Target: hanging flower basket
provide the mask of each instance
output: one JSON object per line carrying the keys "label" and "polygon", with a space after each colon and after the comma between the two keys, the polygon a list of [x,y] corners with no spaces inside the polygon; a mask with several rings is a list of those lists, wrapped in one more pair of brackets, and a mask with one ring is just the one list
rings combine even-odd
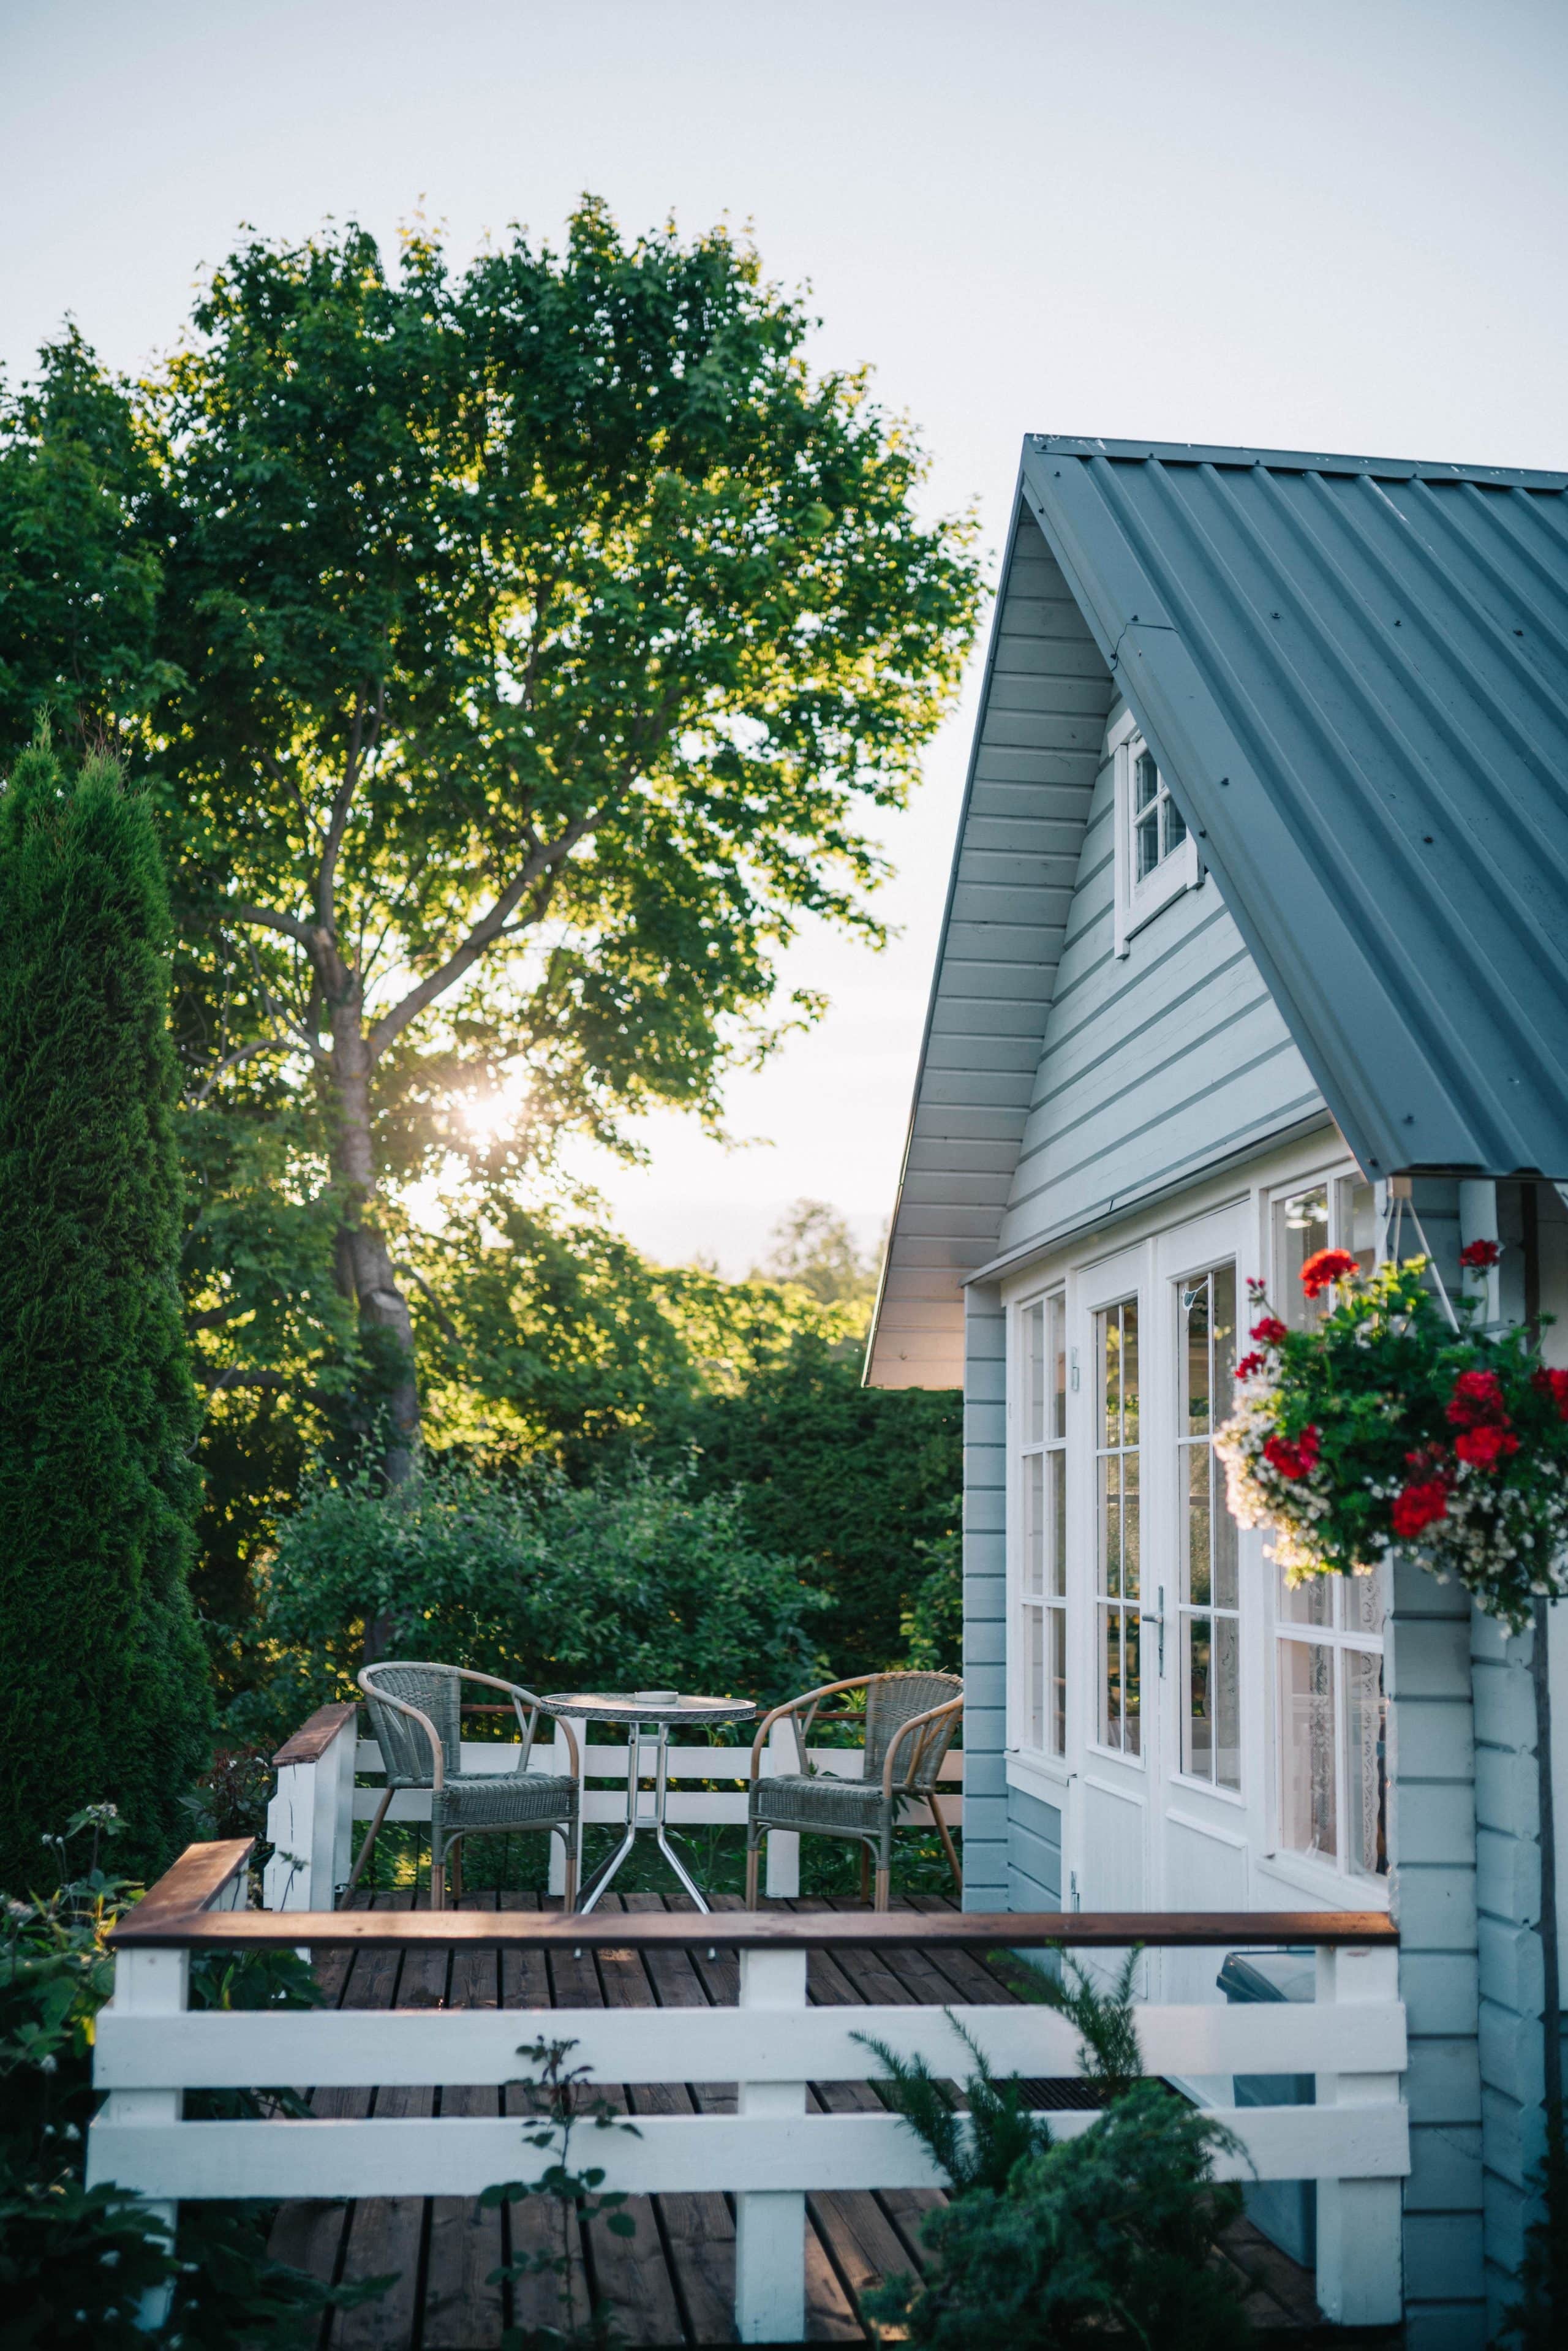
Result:
{"label": "hanging flower basket", "polygon": [[[1273,1552],[1292,1585],[1322,1573],[1368,1573],[1395,1544],[1441,1581],[1457,1577],[1486,1612],[1515,1632],[1528,1623],[1534,1596],[1568,1594],[1568,1371],[1546,1368],[1524,1328],[1483,1332],[1479,1301],[1464,1297],[1451,1310],[1428,1285],[1425,1257],[1364,1274],[1347,1252],[1325,1249],[1308,1260],[1300,1278],[1309,1299],[1333,1290],[1331,1309],[1313,1329],[1290,1329],[1270,1310],[1261,1284],[1252,1283],[1252,1351],[1237,1365],[1238,1409],[1215,1440],[1227,1470],[1231,1512],[1240,1525],[1273,1527]],[[1498,1263],[1498,1244],[1481,1240],[1464,1250],[1463,1262],[1479,1271]]]}

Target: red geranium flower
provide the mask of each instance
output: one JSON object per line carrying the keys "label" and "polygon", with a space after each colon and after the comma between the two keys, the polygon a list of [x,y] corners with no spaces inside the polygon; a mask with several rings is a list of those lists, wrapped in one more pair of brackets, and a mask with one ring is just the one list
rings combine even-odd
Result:
{"label": "red geranium flower", "polygon": [[1448,1509],[1448,1489],[1440,1479],[1408,1485],[1395,1499],[1391,1515],[1394,1534],[1401,1538],[1411,1538],[1428,1523],[1446,1517]]}
{"label": "red geranium flower", "polygon": [[1506,1424],[1507,1417],[1500,1378],[1491,1371],[1470,1370],[1458,1375],[1447,1409],[1447,1417],[1456,1426],[1471,1427],[1489,1422]]}
{"label": "red geranium flower", "polygon": [[1336,1281],[1358,1274],[1360,1269],[1354,1257],[1342,1249],[1324,1249],[1317,1252],[1306,1260],[1301,1270],[1301,1288],[1307,1299],[1313,1299]]}
{"label": "red geranium flower", "polygon": [[1519,1449],[1519,1438],[1504,1427],[1492,1423],[1466,1429],[1457,1437],[1455,1449],[1461,1459],[1476,1467],[1490,1469],[1498,1468],[1502,1460]]}
{"label": "red geranium flower", "polygon": [[1501,1252],[1499,1243],[1492,1239],[1478,1239],[1466,1246],[1460,1252],[1460,1262],[1463,1267],[1476,1270],[1487,1270],[1498,1266]]}
{"label": "red geranium flower", "polygon": [[1542,1367],[1538,1367],[1531,1376],[1532,1384],[1539,1392],[1551,1396],[1555,1404],[1560,1417],[1568,1421],[1568,1370]]}
{"label": "red geranium flower", "polygon": [[1291,1480],[1298,1480],[1307,1476],[1317,1461],[1321,1443],[1320,1432],[1315,1425],[1309,1425],[1295,1442],[1275,1435],[1268,1438],[1263,1448],[1264,1458],[1282,1476]]}
{"label": "red geranium flower", "polygon": [[1275,1316],[1264,1316],[1251,1327],[1250,1335],[1254,1340],[1270,1346],[1280,1344],[1287,1335],[1287,1326]]}
{"label": "red geranium flower", "polygon": [[1249,1377],[1264,1367],[1264,1357],[1260,1353],[1252,1352],[1241,1358],[1236,1365],[1235,1377],[1238,1383]]}

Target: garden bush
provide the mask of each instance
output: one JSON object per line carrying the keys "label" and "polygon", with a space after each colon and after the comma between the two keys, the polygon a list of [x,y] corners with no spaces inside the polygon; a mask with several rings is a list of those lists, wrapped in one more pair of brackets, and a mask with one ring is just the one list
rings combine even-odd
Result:
{"label": "garden bush", "polygon": [[[310,1707],[352,1690],[368,1621],[389,1621],[392,1654],[433,1658],[500,1675],[538,1690],[660,1686],[770,1699],[805,1687],[817,1665],[810,1626],[824,1600],[792,1559],[761,1550],[747,1538],[733,1495],[695,1493],[688,1468],[659,1475],[633,1458],[582,1488],[549,1468],[492,1477],[463,1463],[429,1466],[399,1489],[382,1491],[371,1478],[316,1481],[284,1528],[261,1584],[261,1632],[275,1652],[275,1675],[267,1698],[276,1728],[291,1728]],[[242,1701],[248,1728],[264,1700]]]}
{"label": "garden bush", "polygon": [[1241,2212],[1240,2189],[1214,2180],[1214,2157],[1235,2144],[1221,2127],[1160,2082],[1143,2079],[1131,1993],[1135,1951],[1109,1993],[1069,1959],[1062,1979],[1019,1970],[1019,1987],[1062,2011],[1082,2035],[1082,2070],[1107,2101],[1105,2113],[1080,2136],[1053,2141],[1048,2114],[1028,2111],[1024,2085],[1015,2077],[997,2081],[977,2049],[962,2120],[924,2062],[905,2063],[872,2040],[888,2073],[883,2087],[951,2181],[951,2201],[926,2215],[921,2233],[932,2258],[923,2281],[891,2276],[865,2300],[868,2314],[936,2351],[1086,2351],[1121,2338],[1170,2351],[1239,2351],[1251,2337],[1237,2276],[1213,2260],[1218,2237]]}

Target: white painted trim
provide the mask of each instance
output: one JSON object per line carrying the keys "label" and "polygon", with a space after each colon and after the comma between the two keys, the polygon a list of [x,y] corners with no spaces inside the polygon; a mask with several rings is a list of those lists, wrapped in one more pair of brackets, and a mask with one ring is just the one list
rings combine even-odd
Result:
{"label": "white painted trim", "polygon": [[1021,1749],[1009,1749],[1004,1757],[1007,1784],[1058,1807],[1065,1802],[1072,1776],[1064,1760]]}

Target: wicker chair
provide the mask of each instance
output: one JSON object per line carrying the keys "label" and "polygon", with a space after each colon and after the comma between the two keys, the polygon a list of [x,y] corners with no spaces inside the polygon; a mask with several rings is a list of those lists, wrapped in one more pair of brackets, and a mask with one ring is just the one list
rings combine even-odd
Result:
{"label": "wicker chair", "polygon": [[[963,1686],[960,1677],[938,1673],[885,1673],[835,1682],[803,1695],[768,1714],[758,1730],[751,1752],[746,1897],[747,1908],[758,1907],[760,1840],[769,1830],[829,1835],[847,1839],[861,1845],[862,1898],[871,1863],[875,1863],[875,1909],[889,1908],[893,1832],[901,1806],[908,1799],[924,1800],[929,1807],[961,1896],[962,1870],[937,1800],[937,1771],[962,1719]],[[866,1691],[863,1776],[857,1780],[811,1771],[808,1759],[808,1743],[823,1699],[860,1687]],[[773,1723],[789,1719],[800,1768],[792,1773],[763,1777],[763,1755]],[[839,1715],[823,1720],[859,1719],[857,1715]]]}
{"label": "wicker chair", "polygon": [[[358,1676],[386,1770],[386,1788],[355,1865],[350,1891],[361,1874],[393,1794],[400,1790],[430,1790],[432,1907],[445,1907],[447,1857],[453,1857],[454,1895],[461,1894],[461,1840],[470,1835],[538,1830],[561,1836],[566,1855],[564,1909],[576,1909],[580,1787],[576,1738],[570,1725],[562,1723],[571,1763],[570,1777],[531,1773],[527,1771],[542,1705],[530,1691],[496,1677],[431,1662],[385,1662],[365,1667]],[[522,1732],[521,1754],[512,1771],[490,1775],[463,1771],[461,1750],[461,1689],[467,1681],[509,1695]]]}

